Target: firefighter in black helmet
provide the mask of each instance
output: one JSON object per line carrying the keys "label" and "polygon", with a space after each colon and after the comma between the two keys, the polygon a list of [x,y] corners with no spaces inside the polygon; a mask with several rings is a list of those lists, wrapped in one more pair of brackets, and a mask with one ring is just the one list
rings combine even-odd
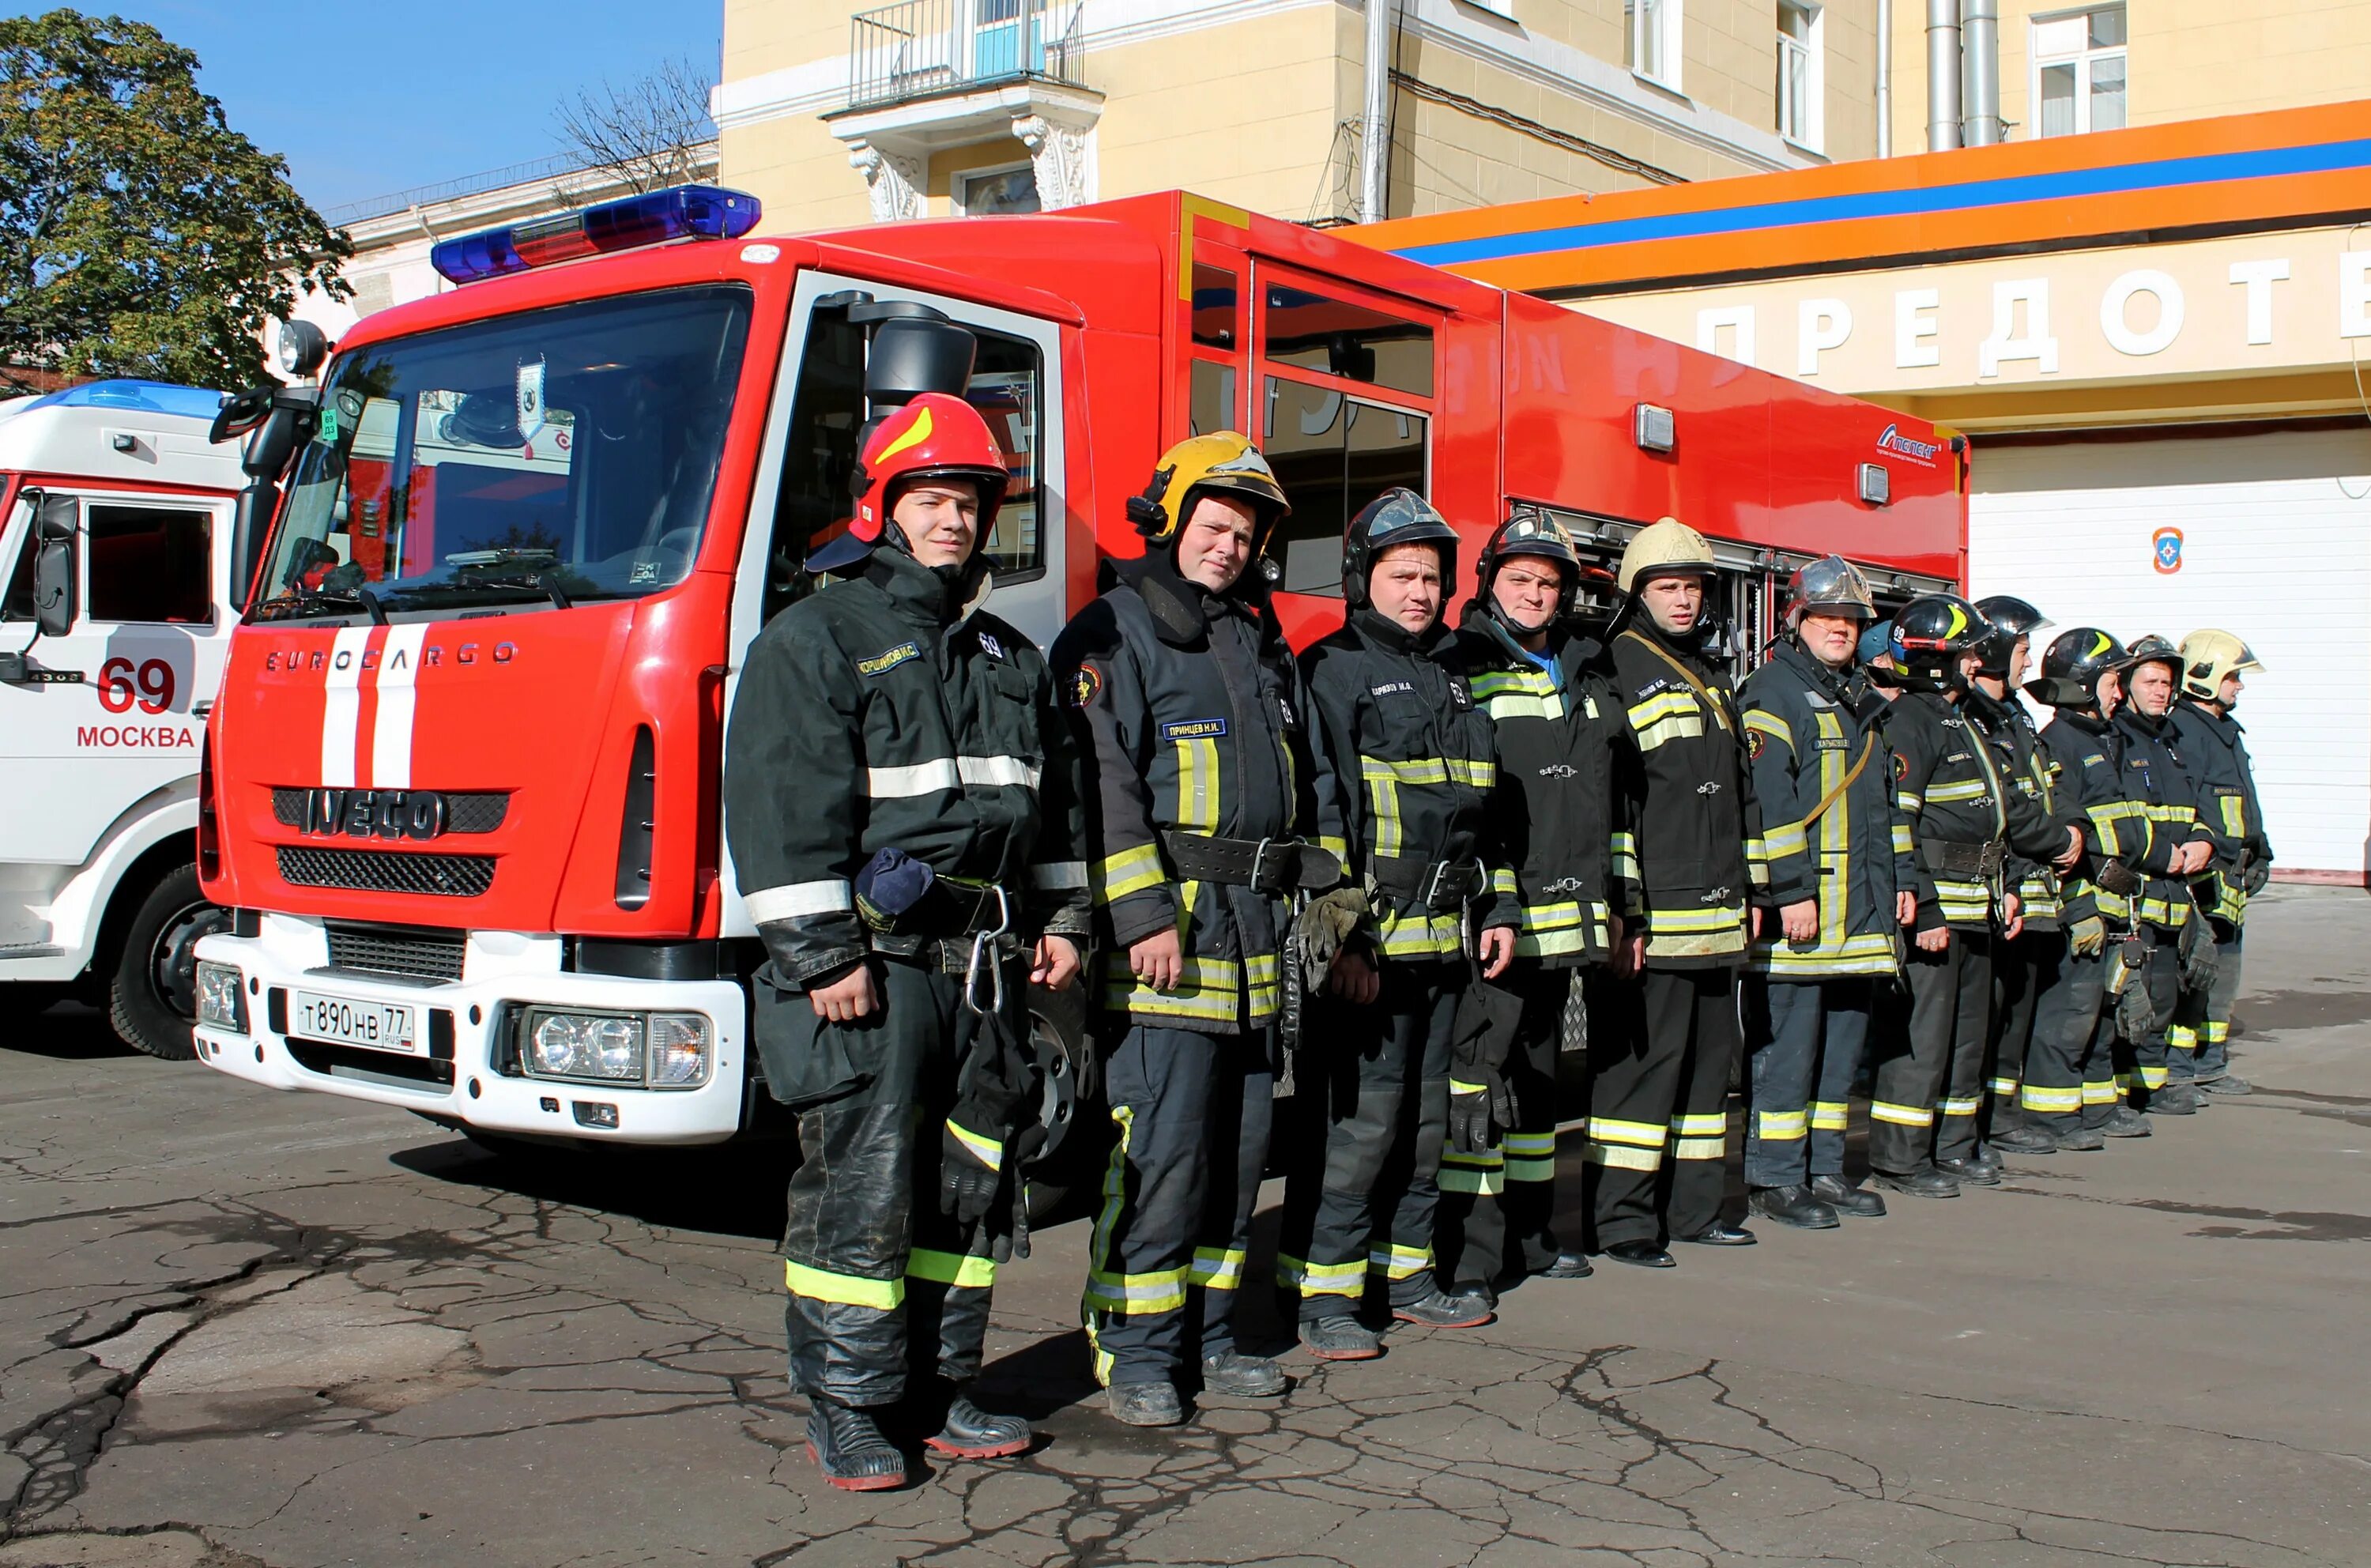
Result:
{"label": "firefighter in black helmet", "polygon": [[2201,1103],[2194,1085],[2169,1082],[2167,1039],[2186,968],[2212,959],[2213,937],[2196,913],[2190,880],[2207,870],[2214,852],[2214,835],[2199,821],[2195,790],[2175,746],[2171,718],[2184,663],[2178,648],[2164,637],[2147,636],[2132,643],[2124,679],[2126,700],[2112,720],[2123,744],[2123,783],[2128,795],[2144,803],[2151,828],[2151,848],[2143,868],[2147,874],[2135,905],[2135,927],[2146,951],[2143,971],[2145,1007],[2138,995],[2119,1010],[2119,1061],[2123,1087],[2134,1106],[2152,1114],[2192,1114]]}
{"label": "firefighter in black helmet", "polygon": [[1613,1260],[1641,1266],[1672,1267],[1665,1239],[1715,1245],[1751,1245],[1752,1232],[1724,1220],[1728,1087],[1740,1045],[1735,984],[1753,932],[1745,842],[1752,831],[1733,692],[1705,646],[1713,623],[1706,599],[1718,570],[1711,546],[1694,529],[1669,517],[1641,530],[1625,547],[1617,581],[1626,598],[1605,662],[1624,721],[1616,753],[1615,874],[1622,886],[1625,937],[1622,975],[1589,979],[1591,1100],[1584,1176],[1599,1247]]}
{"label": "firefighter in black helmet", "polygon": [[1609,963],[1622,938],[1611,884],[1611,749],[1618,722],[1611,692],[1594,668],[1602,649],[1569,620],[1583,569],[1568,532],[1551,517],[1524,512],[1500,525],[1477,561],[1475,596],[1463,608],[1459,642],[1475,703],[1492,719],[1501,770],[1507,861],[1498,873],[1521,904],[1515,963],[1500,980],[1476,982],[1452,1060],[1451,1147],[1443,1158],[1438,1250],[1450,1279],[1487,1288],[1503,1275],[1574,1279],[1591,1272],[1579,1237],[1560,1245],[1552,1224],[1557,1119],[1556,1066],[1566,1009],[1579,969]]}
{"label": "firefighter in black helmet", "polygon": [[1456,532],[1421,496],[1394,487],[1362,509],[1346,528],[1343,576],[1347,623],[1306,651],[1301,664],[1319,724],[1319,841],[1338,851],[1365,892],[1371,911],[1338,943],[1339,928],[1320,928],[1300,951],[1316,998],[1300,1052],[1294,1140],[1278,1266],[1278,1284],[1296,1292],[1302,1344],[1320,1359],[1363,1360],[1380,1354],[1379,1339],[1357,1316],[1373,1274],[1395,1320],[1452,1329],[1488,1322],[1494,1307],[1486,1292],[1443,1290],[1436,1275],[1433,1240],[1449,1108],[1452,1025],[1473,967],[1494,978],[1511,962],[1521,914],[1516,897],[1496,892],[1498,767],[1490,720],[1477,706],[1441,608],[1454,572]]}
{"label": "firefighter in black helmet", "polygon": [[2181,698],[2171,714],[2174,741],[2196,789],[2201,820],[2214,839],[2214,857],[2199,886],[2215,940],[2214,976],[2204,987],[2185,985],[2169,1036],[2169,1079],[2190,1082],[2207,1096],[2238,1096],[2251,1093],[2251,1086],[2227,1069],[2229,1024],[2241,977],[2243,928],[2248,900],[2268,882],[2273,859],[2243,728],[2233,715],[2247,674],[2264,667],[2246,643],[2228,631],[2209,628],[2193,632],[2182,640]]}
{"label": "firefighter in black helmet", "polygon": [[1896,865],[1909,831],[1894,802],[1891,753],[1879,727],[1889,704],[1852,676],[1860,628],[1877,616],[1869,587],[1858,569],[1833,555],[1798,570],[1787,585],[1788,636],[1745,682],[1739,697],[1761,834],[1750,846],[1763,929],[1752,949],[1744,997],[1750,1066],[1745,1176],[1752,1211],[1779,1224],[1808,1228],[1833,1228],[1841,1214],[1882,1216],[1883,1201],[1847,1180],[1844,1164],[1848,1101],[1868,1035],[1876,986],[1891,984],[1899,966],[1903,905],[1913,894]]}
{"label": "firefighter in black helmet", "polygon": [[2150,852],[2150,825],[2144,803],[2132,799],[2122,781],[2122,740],[2111,721],[2123,697],[2122,674],[2131,662],[2124,647],[2106,631],[2084,626],[2061,634],[2044,652],[2041,676],[2024,685],[2027,695],[2054,711],[2040,735],[2054,807],[2083,836],[2083,856],[2060,875],[2063,951],[2040,971],[2034,1025],[2018,1098],[2026,1126],[2049,1136],[2056,1152],[2101,1149],[2105,1136],[2147,1136],[2146,1119],[2120,1101],[2112,1059],[2114,1021],[2101,1013],[2117,953],[2133,929],[2134,899],[2142,885],[2137,869]]}
{"label": "firefighter in black helmet", "polygon": [[1912,1009],[1907,1039],[1879,1041],[1872,1090],[1870,1160],[1880,1184],[1919,1197],[1956,1197],[1962,1183],[1997,1184],[1998,1165],[1978,1156],[1976,1128],[1991,1009],[1991,961],[1996,940],[2018,919],[2019,901],[2007,878],[2012,854],[2055,865],[2071,864],[2080,850],[2080,837],[2014,787],[1963,705],[1990,627],[1974,606],[1954,594],[1914,599],[1893,617],[1892,654],[1904,692],[1888,712],[1887,732],[1893,753],[1898,803],[1910,821],[1918,898],[1908,968]]}
{"label": "firefighter in black helmet", "polygon": [[1267,603],[1259,566],[1271,532],[1290,509],[1273,472],[1243,434],[1222,431],[1173,446],[1128,512],[1147,543],[1141,559],[1107,564],[1104,590],[1056,640],[1052,659],[1084,757],[1087,861],[1105,951],[1100,1000],[1113,1046],[1102,1081],[1117,1128],[1103,1214],[1093,1234],[1083,1311],[1112,1412],[1129,1425],[1170,1425],[1185,1419],[1179,1387],[1191,1373],[1205,1392],[1260,1398],[1282,1394],[1286,1381],[1271,1361],[1236,1349],[1232,1313],[1245,1270],[1251,1219],[1268,1146],[1288,898],[1339,881],[1339,860],[1299,838],[1301,782],[1313,773],[1297,673]]}
{"label": "firefighter in black helmet", "polygon": [[[1995,953],[1995,1008],[1985,1077],[1989,1095],[1979,1119],[1984,1148],[2019,1153],[2049,1153],[2055,1144],[2048,1135],[2023,1127],[2018,1099],[2044,968],[2055,968],[2063,948],[2060,882],[2053,867],[2018,857],[2013,860],[2011,877],[2020,903],[2015,929],[1999,943]],[[2065,818],[2053,802],[2049,771],[2035,726],[2017,695],[2031,665],[2034,633],[2053,623],[2029,602],[2012,595],[1994,595],[1975,604],[1993,629],[1984,640],[1965,708],[1994,746],[2007,782],[2052,815]]]}

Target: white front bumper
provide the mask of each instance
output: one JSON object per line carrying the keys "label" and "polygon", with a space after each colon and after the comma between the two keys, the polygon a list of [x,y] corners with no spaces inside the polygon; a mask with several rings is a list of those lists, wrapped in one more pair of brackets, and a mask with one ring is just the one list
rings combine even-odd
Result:
{"label": "white front bumper", "polygon": [[[248,1034],[201,1024],[197,1031],[200,1060],[229,1075],[281,1090],[309,1090],[408,1109],[487,1131],[641,1144],[695,1144],[723,1141],[740,1129],[744,1096],[746,998],[735,981],[661,981],[569,973],[560,967],[561,938],[471,932],[464,981],[425,985],[329,968],[326,934],[319,920],[266,914],[258,937],[212,936],[200,942],[200,959],[238,966],[244,976]],[[556,1081],[498,1071],[505,1015],[522,1004],[703,1013],[711,1020],[715,1058],[707,1084],[696,1089],[656,1090],[626,1084]],[[431,1009],[449,1014],[453,1030],[450,1085],[371,1070],[376,1055],[357,1050],[328,1055],[297,1041],[315,1065],[308,1066],[271,1026],[272,994],[300,987],[341,998],[412,1007],[422,1039],[429,1037]],[[614,1128],[579,1120],[586,1106],[614,1107]],[[390,1067],[420,1060],[396,1057]]]}

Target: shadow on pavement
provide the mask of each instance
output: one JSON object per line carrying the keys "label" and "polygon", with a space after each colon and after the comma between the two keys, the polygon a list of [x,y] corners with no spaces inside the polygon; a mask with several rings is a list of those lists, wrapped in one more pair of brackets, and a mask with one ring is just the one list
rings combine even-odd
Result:
{"label": "shadow on pavement", "polygon": [[12,1020],[4,1045],[8,1052],[62,1061],[78,1061],[135,1056],[141,1054],[117,1037],[105,1012],[77,1004],[62,1003],[46,1010]]}
{"label": "shadow on pavement", "polygon": [[513,1193],[544,1202],[630,1216],[653,1227],[777,1241],[784,1229],[786,1183],[792,1161],[790,1146],[770,1142],[715,1148],[665,1149],[612,1147],[591,1149],[519,1142],[457,1139],[399,1149],[388,1157],[393,1164],[432,1180]]}

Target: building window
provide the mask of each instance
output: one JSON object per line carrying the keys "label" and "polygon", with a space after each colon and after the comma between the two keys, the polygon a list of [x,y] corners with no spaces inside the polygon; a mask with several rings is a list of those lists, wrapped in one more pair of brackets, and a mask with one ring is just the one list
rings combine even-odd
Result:
{"label": "building window", "polygon": [[2123,128],[2127,123],[2126,9],[2119,5],[2034,20],[2031,25],[2036,135],[2045,137]]}
{"label": "building window", "polygon": [[1682,0],[1625,0],[1628,64],[1635,75],[1674,91],[1681,89]]}
{"label": "building window", "polygon": [[1786,140],[1815,152],[1823,145],[1823,52],[1822,7],[1798,0],[1779,0],[1776,7],[1777,129]]}
{"label": "building window", "polygon": [[1013,168],[968,172],[955,176],[954,191],[956,209],[961,215],[984,215],[1039,213],[1042,203],[1032,165]]}

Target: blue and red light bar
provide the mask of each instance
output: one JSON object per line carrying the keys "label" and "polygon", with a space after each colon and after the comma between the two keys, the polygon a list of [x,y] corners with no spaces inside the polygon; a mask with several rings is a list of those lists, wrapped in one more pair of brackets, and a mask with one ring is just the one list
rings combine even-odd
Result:
{"label": "blue and red light bar", "polygon": [[611,253],[690,237],[734,238],[748,233],[759,220],[762,209],[754,195],[713,186],[690,184],[620,199],[561,215],[442,241],[433,248],[430,262],[438,274],[457,284],[476,282],[591,255]]}

